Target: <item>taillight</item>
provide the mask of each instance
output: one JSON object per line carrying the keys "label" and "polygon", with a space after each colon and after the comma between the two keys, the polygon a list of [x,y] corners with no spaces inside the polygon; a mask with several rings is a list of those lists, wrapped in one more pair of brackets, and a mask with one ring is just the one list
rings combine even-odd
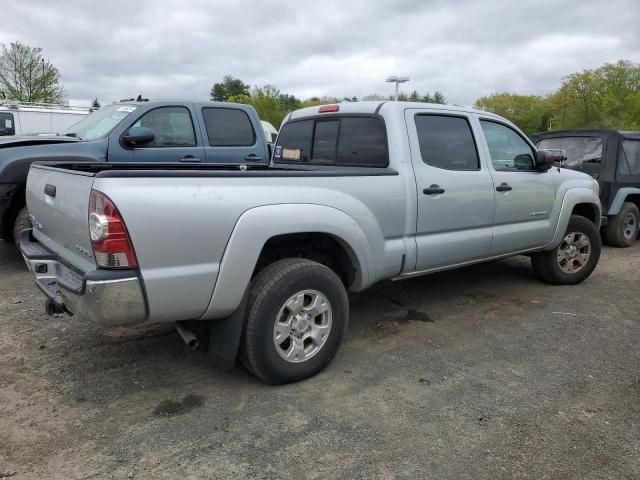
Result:
{"label": "taillight", "polygon": [[111,199],[100,191],[92,190],[90,195],[89,208],[89,228],[94,257],[98,266],[109,268],[131,268],[137,266],[137,259],[125,224],[120,213]]}
{"label": "taillight", "polygon": [[339,105],[324,105],[326,106],[321,106],[319,109],[319,113],[335,112],[339,111]]}

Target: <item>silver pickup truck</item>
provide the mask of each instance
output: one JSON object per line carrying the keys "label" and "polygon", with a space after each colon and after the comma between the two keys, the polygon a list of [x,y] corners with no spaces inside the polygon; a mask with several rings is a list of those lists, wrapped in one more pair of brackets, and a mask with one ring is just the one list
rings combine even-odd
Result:
{"label": "silver pickup truck", "polygon": [[520,254],[529,255],[538,278],[553,284],[576,284],[587,278],[597,265],[601,247],[599,231],[601,216],[598,185],[589,175],[554,167],[550,153],[536,150],[524,134],[505,119],[485,112],[450,106],[395,102],[364,102],[306,108],[289,114],[282,126],[269,166],[241,166],[78,163],[74,161],[32,165],[28,178],[26,198],[34,228],[21,232],[20,249],[41,290],[46,294],[49,313],[69,312],[102,325],[113,326],[153,322],[177,322],[185,339],[199,326],[206,326],[210,358],[221,367],[233,367],[238,355],[247,369],[268,383],[284,383],[306,378],[322,370],[336,353],[347,328],[349,309],[347,291],[358,292],[383,279],[401,279]]}

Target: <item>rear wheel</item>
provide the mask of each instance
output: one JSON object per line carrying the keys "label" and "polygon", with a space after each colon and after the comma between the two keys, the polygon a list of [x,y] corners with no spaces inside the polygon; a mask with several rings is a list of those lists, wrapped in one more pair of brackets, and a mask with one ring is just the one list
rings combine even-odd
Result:
{"label": "rear wheel", "polygon": [[13,238],[16,246],[19,246],[19,236],[21,231],[33,227],[28,213],[27,207],[26,206],[19,210],[18,214],[14,222],[13,231]]}
{"label": "rear wheel", "polygon": [[605,231],[605,240],[607,244],[619,247],[628,247],[632,245],[636,239],[638,235],[640,219],[640,212],[637,206],[633,203],[629,202],[625,202],[617,216],[609,217],[609,221]]}
{"label": "rear wheel", "polygon": [[572,215],[566,232],[561,242],[555,249],[534,254],[531,258],[533,268],[537,275],[545,282],[557,285],[576,284],[585,280],[593,271],[597,265],[601,251],[601,239],[598,231],[593,223],[585,217]]}
{"label": "rear wheel", "polygon": [[314,375],[322,370],[332,359],[339,348],[347,327],[349,311],[347,293],[339,277],[330,269],[316,262],[297,258],[276,261],[258,274],[252,283],[249,299],[247,319],[240,358],[247,369],[265,382],[275,384],[294,382]]}

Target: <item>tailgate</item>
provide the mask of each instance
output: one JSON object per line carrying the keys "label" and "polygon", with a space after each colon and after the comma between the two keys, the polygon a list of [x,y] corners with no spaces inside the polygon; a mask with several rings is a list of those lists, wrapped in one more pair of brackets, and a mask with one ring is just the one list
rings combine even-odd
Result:
{"label": "tailgate", "polygon": [[89,234],[88,219],[88,206],[94,175],[90,173],[40,165],[33,165],[29,172],[26,189],[26,202],[34,226],[33,236],[65,260],[82,271],[96,270]]}

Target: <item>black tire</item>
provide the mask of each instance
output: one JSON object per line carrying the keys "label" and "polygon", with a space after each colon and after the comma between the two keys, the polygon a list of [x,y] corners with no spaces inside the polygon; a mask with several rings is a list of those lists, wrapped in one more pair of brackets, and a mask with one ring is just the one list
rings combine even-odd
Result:
{"label": "black tire", "polygon": [[[590,243],[590,251],[588,259],[582,267],[573,273],[569,273],[562,268],[558,259],[558,254],[566,245],[563,240],[560,245],[552,250],[536,253],[531,258],[533,270],[537,274],[539,278],[548,283],[556,285],[569,285],[579,283],[586,280],[596,267],[601,253],[601,238],[598,231],[595,226],[591,221],[584,217],[576,215],[572,215],[566,232],[563,238],[572,233],[578,233],[586,236]],[[562,261],[566,264],[567,260]]]}
{"label": "black tire", "polygon": [[[348,325],[349,307],[346,290],[338,275],[324,265],[305,259],[292,258],[277,261],[263,269],[252,282],[247,309],[246,325],[241,346],[240,358],[244,366],[253,374],[265,382],[272,384],[281,384],[298,381],[314,375],[324,369],[338,351]],[[304,290],[313,290],[323,295],[330,305],[331,325],[327,338],[315,354],[306,360],[295,364],[282,358],[276,347],[274,339],[274,329],[279,312],[291,297]]]}
{"label": "black tire", "polygon": [[26,205],[20,209],[18,213],[14,222],[13,231],[13,237],[15,245],[18,246],[19,244],[19,236],[21,231],[25,229],[32,228],[32,224],[28,212]]}
{"label": "black tire", "polygon": [[[631,246],[637,238],[638,234],[638,230],[640,223],[640,212],[637,206],[633,203],[629,202],[625,202],[617,215],[609,217],[608,223],[605,229],[605,241],[608,245],[625,248]],[[629,234],[624,234],[630,225],[633,230]],[[632,223],[626,225],[628,217]]]}

